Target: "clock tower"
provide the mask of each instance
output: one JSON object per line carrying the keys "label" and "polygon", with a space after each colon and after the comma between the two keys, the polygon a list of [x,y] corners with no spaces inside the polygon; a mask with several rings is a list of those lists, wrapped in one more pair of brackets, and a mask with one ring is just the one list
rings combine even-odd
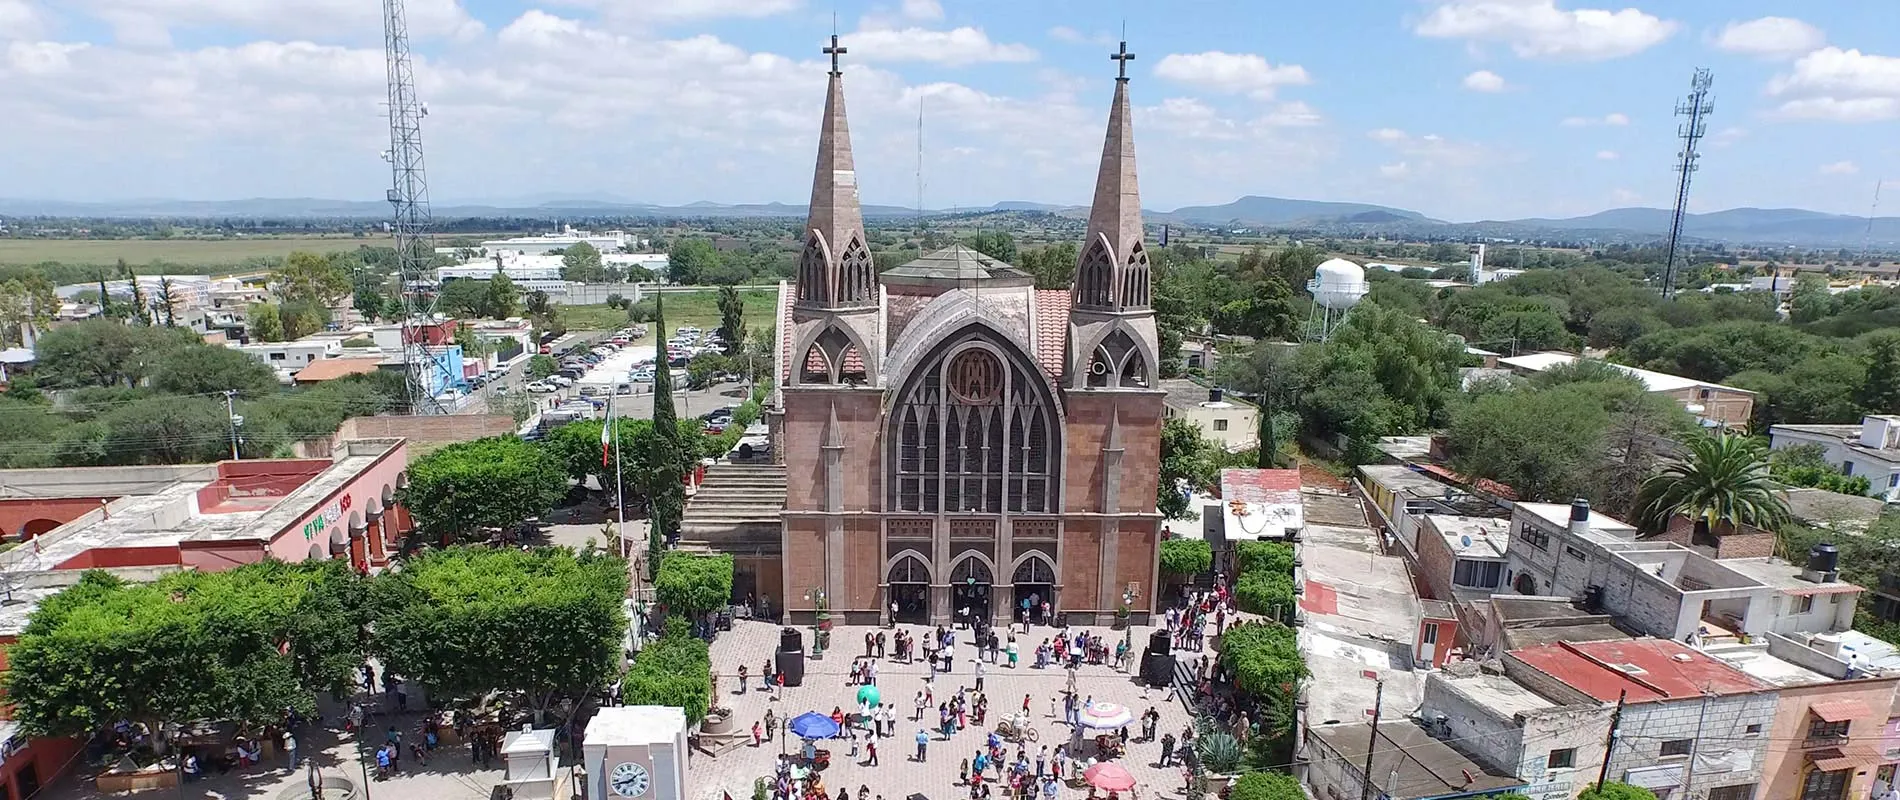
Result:
{"label": "clock tower", "polygon": [[600,800],[685,800],[687,725],[683,709],[663,706],[622,706],[603,708],[588,722],[584,739],[584,758],[589,784],[588,797]]}

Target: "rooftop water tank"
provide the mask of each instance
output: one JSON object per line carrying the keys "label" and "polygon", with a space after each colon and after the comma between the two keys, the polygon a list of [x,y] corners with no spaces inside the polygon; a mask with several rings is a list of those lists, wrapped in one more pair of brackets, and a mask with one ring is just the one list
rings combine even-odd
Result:
{"label": "rooftop water tank", "polygon": [[1351,308],[1368,293],[1369,288],[1364,276],[1364,270],[1358,265],[1347,260],[1334,258],[1326,261],[1317,267],[1315,277],[1308,284],[1309,291],[1321,307],[1337,310]]}

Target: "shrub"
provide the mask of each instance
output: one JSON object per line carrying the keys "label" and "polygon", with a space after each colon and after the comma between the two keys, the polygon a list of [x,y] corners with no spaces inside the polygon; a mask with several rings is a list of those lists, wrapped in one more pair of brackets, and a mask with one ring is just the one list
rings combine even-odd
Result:
{"label": "shrub", "polygon": [[1234,782],[1228,800],[1305,800],[1305,795],[1298,780],[1287,774],[1275,772],[1253,772],[1241,776]]}
{"label": "shrub", "polygon": [[1241,690],[1257,696],[1268,696],[1276,692],[1286,692],[1310,675],[1298,648],[1297,636],[1292,628],[1272,623],[1249,623],[1232,626],[1221,637],[1219,645],[1221,662],[1232,668]]}
{"label": "shrub", "polygon": [[689,722],[698,722],[704,718],[711,704],[711,665],[707,643],[685,633],[680,627],[670,626],[667,634],[638,652],[622,686],[625,704],[675,706],[684,709]]}
{"label": "shrub", "polygon": [[1293,563],[1294,553],[1292,545],[1276,542],[1255,541],[1239,543],[1236,553],[1240,571],[1234,586],[1236,603],[1241,610],[1264,615],[1283,621],[1291,618],[1294,602]]}
{"label": "shrub", "polygon": [[662,559],[655,580],[656,597],[668,610],[689,614],[705,613],[728,605],[731,599],[734,569],[732,556],[727,554],[711,554],[703,555],[681,552],[669,552]]}
{"label": "shrub", "polygon": [[1211,546],[1203,539],[1172,539],[1160,543],[1160,569],[1165,574],[1183,576],[1193,576],[1207,571],[1212,565]]}
{"label": "shrub", "polygon": [[1580,793],[1577,800],[1657,800],[1656,795],[1647,789],[1619,782],[1607,782],[1599,787],[1591,787]]}

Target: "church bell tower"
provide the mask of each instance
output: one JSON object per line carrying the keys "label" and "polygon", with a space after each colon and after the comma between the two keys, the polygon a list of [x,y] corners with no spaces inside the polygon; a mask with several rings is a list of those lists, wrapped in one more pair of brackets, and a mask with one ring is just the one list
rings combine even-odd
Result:
{"label": "church bell tower", "polygon": [[1118,62],[1118,74],[1085,238],[1081,245],[1074,277],[1068,333],[1068,389],[1108,390],[1157,388],[1158,336],[1151,301],[1151,270],[1145,249],[1126,68],[1134,57],[1124,42],[1110,58]]}
{"label": "church bell tower", "polygon": [[835,34],[823,52],[832,59],[808,216],[794,287],[792,347],[788,385],[876,385],[882,350],[878,321],[882,299],[876,268],[866,241],[845,107],[839,57],[847,52]]}

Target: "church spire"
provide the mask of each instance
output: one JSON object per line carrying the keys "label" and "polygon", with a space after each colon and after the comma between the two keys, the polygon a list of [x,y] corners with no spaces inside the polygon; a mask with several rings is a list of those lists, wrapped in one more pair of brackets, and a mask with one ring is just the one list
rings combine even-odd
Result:
{"label": "church spire", "polygon": [[1109,56],[1118,63],[1118,75],[1085,240],[1078,260],[1073,306],[1079,309],[1112,312],[1147,312],[1151,293],[1148,259],[1142,242],[1143,232],[1126,68],[1135,56],[1122,41],[1117,52]]}
{"label": "church spire", "polygon": [[804,245],[797,275],[797,306],[814,309],[836,309],[874,306],[878,303],[875,265],[866,244],[844,101],[839,57],[847,52],[834,33],[823,51],[830,58],[831,64]]}

